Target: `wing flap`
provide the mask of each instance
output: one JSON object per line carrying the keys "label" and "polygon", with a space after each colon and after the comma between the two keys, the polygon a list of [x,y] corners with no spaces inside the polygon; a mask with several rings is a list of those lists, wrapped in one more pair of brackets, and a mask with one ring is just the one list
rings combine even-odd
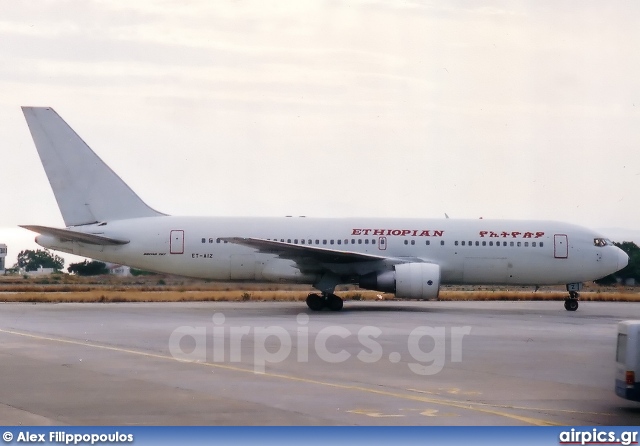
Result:
{"label": "wing flap", "polygon": [[220,240],[253,248],[258,250],[262,253],[276,254],[280,257],[297,261],[311,260],[318,263],[343,263],[366,262],[379,261],[389,259],[387,257],[370,254],[347,251],[342,251],[313,246],[296,244],[256,238],[228,237]]}
{"label": "wing flap", "polygon": [[86,233],[60,228],[56,228],[34,225],[19,225],[21,227],[40,234],[53,236],[65,241],[73,241],[96,245],[121,245],[128,244],[129,240],[116,239],[102,235]]}

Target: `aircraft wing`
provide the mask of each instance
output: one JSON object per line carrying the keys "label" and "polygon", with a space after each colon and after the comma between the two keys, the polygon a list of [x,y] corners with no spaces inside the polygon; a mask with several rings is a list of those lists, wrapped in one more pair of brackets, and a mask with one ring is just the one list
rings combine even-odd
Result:
{"label": "aircraft wing", "polygon": [[281,258],[292,260],[298,263],[310,263],[325,264],[346,263],[367,262],[388,260],[388,257],[370,254],[330,249],[315,246],[295,244],[270,240],[254,238],[229,237],[231,238],[221,238],[221,240],[257,249],[259,252],[264,253],[276,254]]}
{"label": "aircraft wing", "polygon": [[102,235],[86,233],[67,229],[33,225],[19,225],[21,227],[40,234],[57,237],[64,241],[73,241],[97,245],[123,245],[129,243],[129,240],[123,240],[107,237]]}

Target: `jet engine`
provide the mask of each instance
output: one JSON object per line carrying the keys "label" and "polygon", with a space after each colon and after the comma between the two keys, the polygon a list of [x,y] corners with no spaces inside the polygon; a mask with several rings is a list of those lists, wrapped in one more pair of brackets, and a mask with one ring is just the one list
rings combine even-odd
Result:
{"label": "jet engine", "polygon": [[394,293],[398,298],[417,299],[437,299],[439,293],[440,281],[440,265],[429,263],[405,263],[394,265],[394,271],[376,272],[364,275],[360,277],[359,285],[361,288]]}

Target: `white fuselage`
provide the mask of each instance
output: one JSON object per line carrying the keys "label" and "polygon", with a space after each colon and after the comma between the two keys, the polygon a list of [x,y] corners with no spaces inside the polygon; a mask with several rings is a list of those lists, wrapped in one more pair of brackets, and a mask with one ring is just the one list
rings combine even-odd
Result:
{"label": "white fuselage", "polygon": [[[249,218],[160,216],[112,221],[98,225],[75,226],[73,230],[131,241],[125,245],[103,246],[62,240],[48,235],[40,235],[35,239],[41,246],[104,261],[123,264],[146,270],[214,280],[285,281],[312,284],[319,279],[312,274],[299,272],[293,261],[220,239],[234,237],[248,237],[342,251],[371,254],[387,258],[391,262],[414,261],[434,263],[440,265],[442,284],[485,284],[548,285],[574,283],[598,279],[614,272],[626,265],[627,255],[611,244],[599,245],[593,241],[602,236],[584,227],[559,222],[527,220],[489,220],[358,218],[333,219],[325,218]],[[345,283],[356,283],[359,276],[383,269],[386,259],[378,262],[359,262],[328,265]]]}

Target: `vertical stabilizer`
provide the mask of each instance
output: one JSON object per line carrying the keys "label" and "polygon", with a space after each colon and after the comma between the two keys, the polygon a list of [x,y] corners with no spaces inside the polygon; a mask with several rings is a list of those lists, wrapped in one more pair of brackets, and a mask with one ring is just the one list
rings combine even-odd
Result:
{"label": "vertical stabilizer", "polygon": [[22,107],[23,112],[66,225],[71,226],[82,225],[105,221],[165,215],[152,209],[141,200],[118,175],[113,172],[51,107]]}

